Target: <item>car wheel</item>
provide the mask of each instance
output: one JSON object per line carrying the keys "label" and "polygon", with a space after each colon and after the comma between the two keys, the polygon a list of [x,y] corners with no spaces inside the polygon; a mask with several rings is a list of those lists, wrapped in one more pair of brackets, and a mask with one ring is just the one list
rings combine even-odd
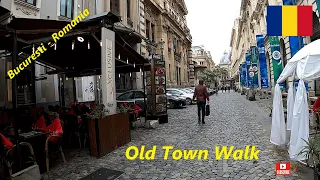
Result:
{"label": "car wheel", "polygon": [[186,104],[191,105],[192,105],[192,100],[189,98],[186,99]]}
{"label": "car wheel", "polygon": [[173,101],[169,101],[169,108],[171,109],[175,108],[175,105]]}

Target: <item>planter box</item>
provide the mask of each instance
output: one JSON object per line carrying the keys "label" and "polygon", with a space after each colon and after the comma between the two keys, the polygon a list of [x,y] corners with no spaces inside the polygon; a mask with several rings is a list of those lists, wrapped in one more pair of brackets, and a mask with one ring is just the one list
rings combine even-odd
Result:
{"label": "planter box", "polygon": [[108,116],[102,119],[89,120],[88,124],[89,129],[90,147],[90,152],[91,156],[97,157],[101,157],[118,148],[119,147],[124,145],[131,141],[130,128],[129,119],[129,115],[120,113]]}

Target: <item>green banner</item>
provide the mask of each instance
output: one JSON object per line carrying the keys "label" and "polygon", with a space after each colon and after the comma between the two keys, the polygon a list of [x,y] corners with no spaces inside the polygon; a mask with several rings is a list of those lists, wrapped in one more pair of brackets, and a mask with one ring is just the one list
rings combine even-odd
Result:
{"label": "green banner", "polygon": [[317,7],[319,15],[320,17],[320,0],[316,0]]}
{"label": "green banner", "polygon": [[[273,70],[274,78],[274,83],[275,85],[279,77],[282,72],[283,69],[281,56],[280,49],[280,44],[278,36],[269,36],[269,40],[271,49],[272,59]],[[284,83],[281,83],[279,84],[282,90],[284,87]]]}

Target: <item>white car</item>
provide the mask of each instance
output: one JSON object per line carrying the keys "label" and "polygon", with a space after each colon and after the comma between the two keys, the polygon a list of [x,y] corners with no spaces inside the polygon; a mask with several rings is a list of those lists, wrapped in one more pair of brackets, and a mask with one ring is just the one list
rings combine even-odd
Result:
{"label": "white car", "polygon": [[193,97],[193,93],[192,93],[178,89],[170,88],[168,88],[167,91],[167,93],[175,95],[179,95],[185,98],[186,98],[186,103],[190,105],[194,103],[192,101]]}

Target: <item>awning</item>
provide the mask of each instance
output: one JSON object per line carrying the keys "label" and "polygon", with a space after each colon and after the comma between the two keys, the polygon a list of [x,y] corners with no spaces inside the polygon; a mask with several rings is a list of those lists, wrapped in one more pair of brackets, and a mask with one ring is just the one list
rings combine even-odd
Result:
{"label": "awning", "polygon": [[7,20],[8,17],[10,17],[10,11],[9,10],[5,8],[0,6],[0,25],[5,23],[3,22],[6,20]]}
{"label": "awning", "polygon": [[115,29],[122,37],[128,41],[136,43],[141,43],[144,38],[142,35],[135,31],[131,29],[124,26],[115,25]]}
{"label": "awning", "polygon": [[[101,34],[101,20],[107,18],[110,24],[119,21],[119,17],[110,13],[104,13],[101,15],[96,15],[91,17],[80,23],[61,39],[57,43],[56,50],[52,47],[39,57],[41,62],[58,68],[59,72],[63,72],[67,71],[74,75],[80,75],[86,71],[93,71],[95,70],[98,75],[100,73],[101,59],[101,48],[100,44]],[[18,52],[23,52],[30,55],[32,54],[33,43],[37,44],[51,40],[51,34],[60,30],[71,22],[63,21],[48,20],[38,19],[15,18],[7,25],[7,29],[13,29],[17,32],[18,40]],[[115,38],[116,40],[115,53],[116,61],[116,72],[138,72],[143,65],[147,64],[150,70],[149,61],[143,57],[137,52],[117,33]],[[8,37],[10,32],[1,30],[0,33],[0,49],[6,49],[11,51],[12,47],[12,38]],[[80,42],[76,39],[79,36],[83,37],[84,42]],[[72,44],[74,41],[74,48],[72,51]],[[117,58],[120,53],[120,59]],[[89,43],[91,47],[87,47]],[[127,58],[129,63],[127,65]]]}

